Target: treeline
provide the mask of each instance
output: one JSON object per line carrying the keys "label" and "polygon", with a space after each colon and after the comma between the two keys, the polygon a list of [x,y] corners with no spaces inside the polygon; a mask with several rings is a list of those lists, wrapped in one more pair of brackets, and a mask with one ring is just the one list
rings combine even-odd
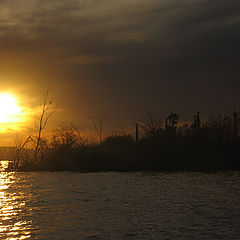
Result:
{"label": "treeline", "polygon": [[[62,125],[55,130],[52,134],[51,140],[43,139],[40,133],[35,139],[35,146],[32,151],[23,151],[25,144],[20,144],[16,151],[15,157],[8,167],[7,171],[29,171],[42,170],[59,171],[63,170],[76,171],[202,171],[235,170],[240,169],[239,152],[240,142],[238,134],[239,116],[238,112],[212,117],[202,122],[198,111],[190,122],[180,123],[180,117],[176,112],[171,112],[164,120],[152,114],[145,114],[140,116],[137,120],[135,125],[136,129],[136,136],[124,133],[103,138],[102,133],[102,119],[93,119],[94,128],[99,139],[97,142],[83,135],[79,127],[71,123]],[[26,142],[34,141],[34,137],[29,137]]]}

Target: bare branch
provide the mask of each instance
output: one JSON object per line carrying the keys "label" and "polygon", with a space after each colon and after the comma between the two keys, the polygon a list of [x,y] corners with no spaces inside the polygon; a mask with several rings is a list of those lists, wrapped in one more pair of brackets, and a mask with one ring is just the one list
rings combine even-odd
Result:
{"label": "bare branch", "polygon": [[137,122],[138,126],[140,126],[144,132],[145,135],[148,136],[159,136],[160,132],[162,128],[162,123],[160,119],[160,118],[155,115],[151,113],[146,113],[148,114],[143,114],[139,116]]}
{"label": "bare branch", "polygon": [[99,142],[102,143],[102,138],[103,122],[103,116],[101,115],[99,116],[93,116],[89,117],[92,123],[94,129],[96,133],[99,138]]}
{"label": "bare branch", "polygon": [[[47,90],[42,96],[40,99],[40,107],[42,111],[41,110],[40,116],[37,116],[35,120],[35,127],[37,130],[38,131],[36,144],[35,149],[34,159],[36,160],[40,145],[41,141],[42,132],[45,128],[49,120],[55,112],[57,107],[58,106],[53,107],[53,110],[51,111],[50,110],[50,107],[52,107],[52,101],[53,100],[49,101],[49,94]],[[36,119],[38,119],[38,124],[36,120]],[[51,112],[50,113],[47,112],[49,111]]]}

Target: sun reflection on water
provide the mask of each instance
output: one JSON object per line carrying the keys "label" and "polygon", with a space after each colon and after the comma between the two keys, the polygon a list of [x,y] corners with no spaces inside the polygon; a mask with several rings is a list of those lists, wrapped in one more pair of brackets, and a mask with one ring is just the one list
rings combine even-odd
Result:
{"label": "sun reflection on water", "polygon": [[15,240],[23,239],[27,239],[31,238],[31,221],[26,221],[21,218],[21,213],[26,203],[21,199],[21,193],[17,193],[12,190],[14,185],[16,184],[15,181],[14,173],[4,172],[4,170],[8,165],[8,161],[0,161],[0,219],[0,239]]}

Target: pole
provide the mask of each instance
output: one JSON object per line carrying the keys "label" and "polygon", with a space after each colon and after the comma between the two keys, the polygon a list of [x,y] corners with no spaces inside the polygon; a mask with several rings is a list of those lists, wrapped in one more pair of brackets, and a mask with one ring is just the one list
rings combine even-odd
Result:
{"label": "pole", "polygon": [[235,112],[233,113],[234,121],[234,138],[237,139],[238,137],[238,119],[237,112]]}
{"label": "pole", "polygon": [[139,142],[139,126],[137,122],[136,124],[136,144],[140,143]]}

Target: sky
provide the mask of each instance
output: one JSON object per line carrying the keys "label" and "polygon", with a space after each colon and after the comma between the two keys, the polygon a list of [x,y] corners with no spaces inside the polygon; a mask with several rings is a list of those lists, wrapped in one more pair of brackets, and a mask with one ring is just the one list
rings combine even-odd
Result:
{"label": "sky", "polygon": [[[93,115],[103,115],[108,129],[121,126],[129,130],[140,113],[151,112],[158,114],[164,118],[170,111],[178,112],[183,120],[190,119],[196,110],[206,115],[212,112],[227,112],[235,110],[240,102],[240,74],[239,69],[240,43],[240,9],[239,0],[128,0],[94,0],[0,0],[0,92],[10,92],[19,97],[21,104],[33,114],[38,105],[41,94],[47,89],[58,108],[52,123],[57,124],[63,121],[78,121],[83,122]],[[32,126],[30,121],[21,129],[26,131]],[[3,137],[16,134],[9,130]]]}

